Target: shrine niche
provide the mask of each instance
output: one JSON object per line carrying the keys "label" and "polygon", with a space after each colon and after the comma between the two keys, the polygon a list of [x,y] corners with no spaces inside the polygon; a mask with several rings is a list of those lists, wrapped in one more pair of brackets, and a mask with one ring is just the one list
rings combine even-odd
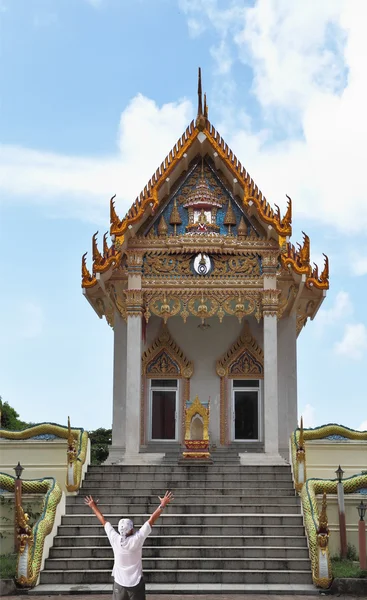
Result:
{"label": "shrine niche", "polygon": [[202,459],[206,460],[210,458],[209,445],[209,420],[210,410],[209,405],[204,407],[197,395],[191,405],[191,406],[185,408],[185,434],[184,438],[185,450],[182,455],[184,459],[198,460]]}

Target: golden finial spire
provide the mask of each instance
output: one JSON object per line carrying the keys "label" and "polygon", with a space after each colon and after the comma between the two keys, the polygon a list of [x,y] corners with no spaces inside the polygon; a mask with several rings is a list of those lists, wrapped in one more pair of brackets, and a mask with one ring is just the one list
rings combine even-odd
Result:
{"label": "golden finial spire", "polygon": [[183,223],[182,222],[177,205],[177,201],[175,198],[174,202],[170,217],[170,224],[173,225],[174,229],[174,235],[178,234],[177,233],[177,225],[181,225]]}
{"label": "golden finial spire", "polygon": [[108,232],[106,232],[103,237],[103,255],[104,257],[108,257],[109,247],[108,248],[107,238]]}
{"label": "golden finial spire", "polygon": [[201,69],[199,66],[198,73],[198,107],[197,118],[198,118],[203,115],[202,96],[202,90],[201,73]]}
{"label": "golden finial spire", "polygon": [[160,237],[164,237],[167,235],[168,231],[168,227],[164,217],[162,213],[162,215],[158,225],[158,236]]}
{"label": "golden finial spire", "polygon": [[244,218],[242,215],[238,226],[237,233],[239,238],[244,238],[247,234],[247,227],[245,223]]}
{"label": "golden finial spire", "polygon": [[118,225],[120,221],[119,217],[117,215],[115,208],[115,204],[114,200],[116,196],[115,194],[110,200],[110,222],[112,226]]}
{"label": "golden finial spire", "polygon": [[100,262],[102,259],[103,258],[98,248],[97,241],[97,239],[98,231],[93,235],[92,239],[93,259],[94,262]]}
{"label": "golden finial spire", "polygon": [[236,218],[233,209],[232,204],[230,199],[228,202],[228,206],[224,220],[224,225],[228,226],[228,232],[230,235],[231,231],[231,226],[235,226],[236,224]]}
{"label": "golden finial spire", "polygon": [[208,107],[206,97],[206,93],[204,93],[204,116],[207,120],[208,116]]}
{"label": "golden finial spire", "polygon": [[82,280],[84,281],[88,281],[91,277],[91,275],[86,265],[86,261],[87,251],[82,257]]}
{"label": "golden finial spire", "polygon": [[201,69],[199,66],[198,73],[198,108],[196,122],[196,126],[201,132],[205,127],[205,119],[206,101],[206,97],[205,100],[205,108],[203,113],[202,91],[201,73]]}

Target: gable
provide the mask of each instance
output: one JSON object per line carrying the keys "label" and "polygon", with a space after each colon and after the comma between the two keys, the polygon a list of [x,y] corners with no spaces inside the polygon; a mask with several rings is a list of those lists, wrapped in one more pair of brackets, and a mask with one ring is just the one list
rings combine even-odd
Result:
{"label": "gable", "polygon": [[208,155],[203,158],[198,154],[190,165],[188,169],[181,177],[167,199],[162,202],[159,210],[138,231],[138,235],[157,236],[194,234],[235,235],[260,237],[260,227],[255,225],[246,214],[246,210],[242,207],[240,198],[232,193],[226,180],[221,172],[217,171],[213,162]]}

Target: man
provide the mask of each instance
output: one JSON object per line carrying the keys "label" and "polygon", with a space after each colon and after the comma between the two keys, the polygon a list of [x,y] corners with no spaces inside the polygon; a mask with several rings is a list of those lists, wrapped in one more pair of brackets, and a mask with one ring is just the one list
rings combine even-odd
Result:
{"label": "man", "polygon": [[160,505],[138,531],[134,533],[133,522],[129,519],[120,519],[118,526],[118,533],[104,517],[97,506],[98,500],[95,502],[92,496],[85,496],[85,502],[93,511],[100,522],[104,527],[114,553],[114,565],[112,573],[114,578],[113,593],[113,600],[145,600],[145,584],[142,571],[142,548],[145,540],[151,532],[151,528],[159,517],[164,509],[170,501],[174,499],[172,493],[167,491],[163,498],[159,497]]}

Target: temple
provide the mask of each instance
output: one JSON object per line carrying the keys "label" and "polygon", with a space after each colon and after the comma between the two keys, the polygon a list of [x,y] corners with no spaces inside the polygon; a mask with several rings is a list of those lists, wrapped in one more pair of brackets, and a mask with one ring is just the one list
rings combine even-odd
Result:
{"label": "temple", "polygon": [[[190,124],[122,219],[117,215],[113,197],[110,202],[110,243],[105,233],[102,250],[98,246],[96,233],[93,237],[93,266],[88,270],[85,254],[82,260],[82,283],[83,293],[99,317],[104,317],[114,333],[113,418],[111,447],[108,463],[159,463],[167,452],[184,449],[186,415],[194,400],[208,412],[208,428],[205,449],[213,456],[222,449],[238,450],[241,456],[261,455],[269,462],[289,459],[289,436],[297,427],[297,337],[308,320],[315,317],[329,286],[329,270],[327,256],[322,270],[310,265],[310,238],[305,234],[296,248],[290,241],[292,230],[292,203],[289,197],[284,216],[275,204],[273,208],[209,120],[206,98],[202,96],[201,75],[199,69],[197,117]],[[200,413],[194,427],[200,430]]]}

